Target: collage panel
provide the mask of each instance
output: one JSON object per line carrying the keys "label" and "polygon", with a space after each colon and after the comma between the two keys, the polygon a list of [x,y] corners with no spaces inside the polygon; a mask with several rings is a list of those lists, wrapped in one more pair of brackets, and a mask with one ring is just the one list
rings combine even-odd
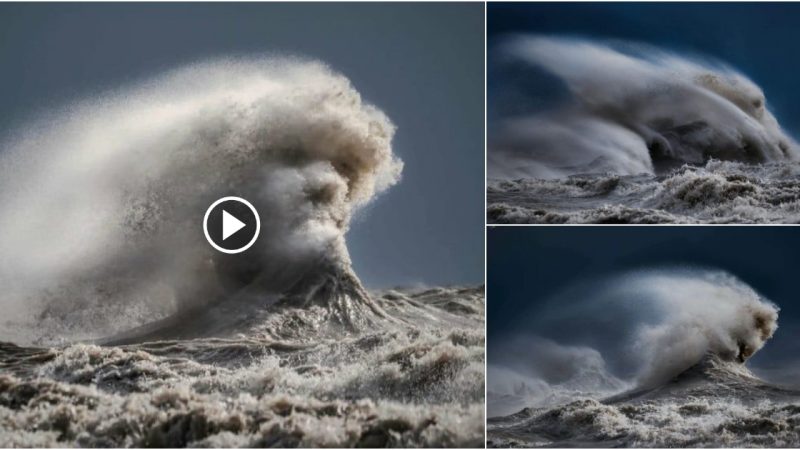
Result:
{"label": "collage panel", "polygon": [[800,2],[598,2],[496,1],[0,2],[0,444],[0,448],[800,448],[800,309],[792,274],[800,261],[800,102],[793,51],[800,38]]}
{"label": "collage panel", "polygon": [[97,3],[0,3],[0,335],[0,448],[144,448],[205,447],[218,448],[485,447],[484,157],[484,3],[468,3],[234,3]]}
{"label": "collage panel", "polygon": [[798,188],[800,149],[794,137],[800,115],[794,79],[793,43],[797,41],[800,7],[797,3],[591,2],[489,2],[487,8],[487,223],[501,224],[619,223],[626,224],[678,223],[795,223],[800,222]]}
{"label": "collage panel", "polygon": [[487,448],[609,448],[797,448],[800,444],[800,363],[797,359],[800,325],[791,276],[800,235],[794,226],[749,226],[799,223],[800,148],[794,138],[800,114],[791,75],[777,67],[792,67],[784,58],[797,39],[798,3],[491,2],[487,3],[487,283]]}
{"label": "collage panel", "polygon": [[797,448],[800,444],[798,429],[800,415],[800,315],[792,273],[800,262],[800,234],[795,227],[738,227],[492,227],[488,230],[487,297],[487,439],[489,447],[506,448],[558,447],[713,448]]}

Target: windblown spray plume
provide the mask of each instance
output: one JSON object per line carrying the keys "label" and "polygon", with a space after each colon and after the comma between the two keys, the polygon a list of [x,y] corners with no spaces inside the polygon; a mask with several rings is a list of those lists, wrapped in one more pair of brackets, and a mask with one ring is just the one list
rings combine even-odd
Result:
{"label": "windblown spray plume", "polygon": [[[61,315],[86,333],[119,331],[160,314],[229,297],[267,271],[282,277],[266,277],[264,291],[279,291],[323,257],[349,270],[344,238],[353,211],[399,180],[402,164],[392,153],[390,143],[395,128],[382,112],[364,103],[346,79],[315,62],[228,60],[188,67],[130,89],[75,105],[8,146],[2,160],[2,217],[0,225],[3,285],[13,287],[2,299],[5,311],[12,311],[11,319]],[[209,204],[224,195],[239,195],[253,202],[263,217],[261,236],[254,250],[235,257],[225,257],[206,245],[197,222]],[[88,312],[92,312],[76,324],[74,316]]]}
{"label": "windblown spray plume", "polygon": [[792,193],[800,154],[797,143],[782,129],[768,107],[763,91],[747,77],[723,63],[703,58],[683,56],[643,44],[534,36],[523,36],[508,40],[496,50],[504,62],[524,66],[557,79],[566,90],[562,98],[535,112],[502,117],[490,128],[489,157],[489,220],[500,222],[757,222],[796,221],[798,200]]}
{"label": "windblown spray plume", "polygon": [[[159,77],[51,112],[4,144],[0,166],[0,276],[3,287],[0,365],[6,369],[0,379],[0,413],[6,426],[0,445],[160,446],[203,445],[221,446],[482,445],[482,331],[482,289],[474,288],[369,294],[351,269],[345,238],[353,214],[399,180],[403,164],[392,152],[393,123],[378,109],[364,102],[345,77],[309,60],[240,58],[191,65]],[[230,194],[248,199],[261,214],[261,236],[245,253],[225,256],[207,244],[202,231],[202,215],[212,202]],[[19,346],[67,345],[50,349]]]}
{"label": "windblown spray plume", "polygon": [[[800,392],[762,380],[749,370],[746,363],[777,331],[778,307],[731,274],[715,270],[685,269],[648,270],[621,274],[587,284],[570,295],[579,295],[571,304],[541,313],[541,318],[531,325],[539,335],[514,337],[497,346],[489,363],[488,383],[490,424],[489,435],[491,445],[504,446],[511,444],[574,446],[580,443],[623,446],[792,446],[799,442],[791,424],[798,418],[796,405]],[[567,323],[582,323],[581,329],[570,328]]]}

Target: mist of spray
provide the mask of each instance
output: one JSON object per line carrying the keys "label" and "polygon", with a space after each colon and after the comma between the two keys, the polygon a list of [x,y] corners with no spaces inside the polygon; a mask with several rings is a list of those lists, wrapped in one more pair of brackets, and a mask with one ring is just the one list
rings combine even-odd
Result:
{"label": "mist of spray", "polygon": [[627,42],[599,42],[590,40],[536,36],[519,36],[506,42],[498,49],[504,60],[524,64],[544,71],[562,82],[568,91],[567,98],[552,107],[533,114],[506,117],[490,130],[489,173],[490,178],[557,178],[578,173],[652,174],[683,164],[701,164],[713,159],[758,163],[770,161],[797,160],[800,156],[796,142],[783,132],[767,105],[763,92],[758,86],[736,70],[719,62],[679,55],[649,46]]}
{"label": "mist of spray", "polygon": [[627,291],[639,293],[644,298],[655,303],[660,319],[637,326],[632,347],[639,355],[644,364],[638,375],[640,385],[651,385],[663,382],[695,364],[707,355],[712,354],[722,360],[743,363],[764,346],[777,329],[778,307],[741,281],[727,273],[715,271],[703,271],[693,274],[681,271],[635,273],[621,281]]}
{"label": "mist of spray", "polygon": [[738,367],[763,347],[777,329],[778,307],[731,274],[717,270],[693,268],[667,268],[622,273],[583,285],[578,290],[570,290],[554,309],[539,312],[528,333],[501,340],[490,353],[488,387],[496,414],[507,414],[524,406],[542,405],[580,396],[606,396],[629,389],[653,387],[665,383],[709,357]]}
{"label": "mist of spray", "polygon": [[[0,340],[31,342],[40,339],[97,337],[233,295],[244,286],[259,282],[263,291],[280,291],[320,259],[350,270],[344,237],[354,212],[399,180],[403,164],[392,152],[393,123],[379,110],[363,101],[347,79],[318,62],[286,58],[218,60],[184,67],[142,83],[72,104],[31,125],[3,145],[0,166],[0,304],[4,311]],[[202,216],[210,203],[228,194],[246,198],[259,210],[263,227],[257,244],[238,256],[214,252],[202,236]],[[59,322],[62,328],[51,332],[32,325],[50,320]]]}

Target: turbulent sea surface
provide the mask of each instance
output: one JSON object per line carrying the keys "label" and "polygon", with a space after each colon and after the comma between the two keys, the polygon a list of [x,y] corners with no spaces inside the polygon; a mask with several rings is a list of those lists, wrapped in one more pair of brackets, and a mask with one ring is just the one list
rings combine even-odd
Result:
{"label": "turbulent sea surface", "polygon": [[489,223],[522,223],[545,224],[572,223],[611,223],[634,224],[679,223],[800,223],[800,164],[795,162],[779,162],[756,165],[732,162],[710,161],[702,166],[683,166],[662,175],[650,175],[584,174],[555,179],[520,179],[489,182],[487,196],[487,219]]}
{"label": "turbulent sea surface", "polygon": [[[58,347],[23,347],[0,342],[0,446],[160,447],[189,446],[316,447],[320,446],[483,447],[484,438],[484,297],[482,288],[438,288],[414,291],[392,290],[367,296],[353,277],[326,274],[303,280],[302,291],[285,295],[272,305],[230,304],[123,336],[118,344],[75,344]],[[194,337],[213,323],[218,329],[213,337]]]}
{"label": "turbulent sea surface", "polygon": [[495,85],[502,85],[493,106],[498,115],[490,122],[487,149],[487,216],[489,223],[795,223],[800,221],[799,202],[800,146],[775,118],[760,86],[729,65],[713,58],[683,55],[638,42],[592,40],[553,36],[522,35],[507,39],[496,51],[510,67],[497,67]]}
{"label": "turbulent sea surface", "polygon": [[516,414],[488,419],[488,444],[492,447],[620,447],[797,447],[800,443],[800,391],[775,386],[757,378],[743,365],[709,357],[660,386],[650,389],[629,391],[619,395],[601,399],[591,397],[579,398],[556,406],[537,408],[525,408]]}

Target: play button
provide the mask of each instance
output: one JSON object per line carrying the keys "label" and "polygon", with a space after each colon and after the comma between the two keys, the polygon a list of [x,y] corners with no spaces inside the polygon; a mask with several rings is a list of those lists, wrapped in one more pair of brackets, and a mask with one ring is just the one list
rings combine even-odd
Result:
{"label": "play button", "polygon": [[224,197],[213,203],[206,211],[203,224],[204,234],[209,243],[216,249],[224,253],[233,254],[245,251],[255,243],[260,230],[260,221],[257,211],[248,201],[238,197]]}
{"label": "play button", "polygon": [[233,216],[223,209],[222,236],[223,241],[241,229],[245,227],[245,223],[237,219]]}

